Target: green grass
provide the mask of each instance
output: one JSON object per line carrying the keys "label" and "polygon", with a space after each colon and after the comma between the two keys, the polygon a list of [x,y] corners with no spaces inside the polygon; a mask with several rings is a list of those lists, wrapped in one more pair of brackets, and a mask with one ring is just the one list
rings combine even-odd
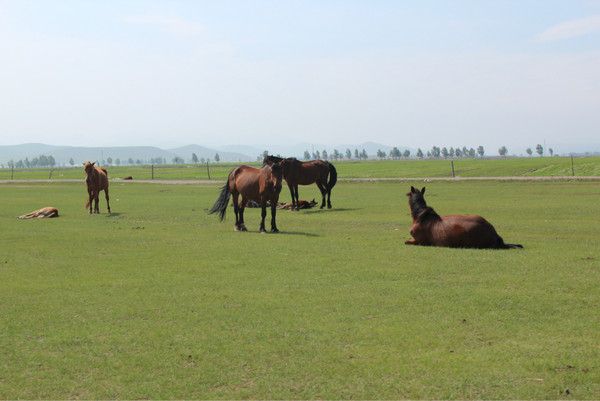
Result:
{"label": "green grass", "polygon": [[[464,177],[527,176],[572,176],[570,157],[532,157],[530,158],[482,159],[463,159],[454,161],[456,175]],[[358,162],[350,161],[334,162],[340,177],[353,178],[394,178],[449,177],[451,173],[450,160],[371,160]],[[206,165],[159,165],[154,167],[154,179],[208,179]],[[117,178],[131,176],[135,179],[151,179],[152,171],[150,166],[108,167],[110,177]],[[600,176],[600,157],[582,157],[574,159],[575,176]],[[14,171],[14,179],[48,179],[50,175],[49,169],[23,169]],[[225,178],[231,169],[238,165],[237,163],[210,164],[211,179],[221,180]],[[78,166],[73,168],[62,168],[52,171],[52,178],[62,178],[79,179],[83,177],[82,169]],[[0,169],[0,180],[11,179],[11,171],[7,169]],[[259,163],[249,163],[258,167]]]}
{"label": "green grass", "polygon": [[[0,185],[2,239],[0,243],[0,399],[140,399],[229,399],[233,398],[322,399],[396,399],[400,398],[457,399],[600,399],[600,250],[599,246],[600,185],[593,183],[560,182],[554,183],[449,182],[428,184],[428,201],[441,213],[480,213],[489,219],[506,241],[522,243],[526,249],[505,251],[444,249],[404,246],[411,225],[405,195],[409,184],[377,183],[338,184],[333,195],[334,210],[280,211],[278,221],[282,234],[258,234],[259,210],[247,211],[248,233],[234,232],[231,213],[224,224],[204,213],[217,196],[217,186],[165,186],[112,184],[113,215],[88,215],[83,208],[85,189],[82,184]],[[60,209],[59,219],[18,221],[15,216],[49,204]],[[315,186],[301,188],[301,197],[308,200],[318,193]]]}

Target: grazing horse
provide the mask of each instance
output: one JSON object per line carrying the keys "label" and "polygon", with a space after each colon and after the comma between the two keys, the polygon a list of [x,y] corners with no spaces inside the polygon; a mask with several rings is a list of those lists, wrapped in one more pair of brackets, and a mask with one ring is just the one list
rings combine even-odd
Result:
{"label": "grazing horse", "polygon": [[410,232],[413,239],[406,241],[405,244],[412,245],[437,246],[463,248],[497,249],[524,248],[519,244],[506,244],[491,224],[479,215],[453,215],[441,216],[436,213],[433,208],[427,206],[424,197],[425,187],[420,191],[411,186],[411,190],[407,194],[413,222]]}
{"label": "grazing horse", "polygon": [[[244,221],[244,211],[246,204],[250,201],[258,202],[262,208],[261,217],[260,232],[266,232],[265,227],[265,219],[267,214],[266,207],[269,202],[271,210],[271,232],[275,233],[279,232],[276,223],[276,210],[282,185],[282,177],[283,173],[280,163],[275,163],[271,165],[266,165],[259,169],[244,165],[238,167],[231,171],[225,184],[221,190],[219,196],[210,210],[209,214],[218,213],[221,221],[224,219],[229,201],[230,196],[233,196],[233,205],[236,218],[235,225],[235,231],[247,231]],[[241,202],[238,200],[241,194]]]}
{"label": "grazing horse", "polygon": [[320,208],[324,208],[327,196],[327,207],[332,208],[330,198],[332,189],[335,185],[337,181],[337,172],[333,164],[329,162],[320,160],[313,160],[304,162],[300,161],[295,158],[285,158],[269,155],[263,159],[263,165],[268,165],[277,162],[281,163],[283,170],[283,176],[290,190],[292,201],[292,210],[298,210],[299,195],[298,192],[298,185],[308,185],[316,183],[322,195],[322,202]]}
{"label": "grazing horse", "polygon": [[107,204],[108,212],[111,213],[109,201],[109,191],[108,189],[109,185],[108,174],[106,169],[95,166],[95,162],[86,161],[83,165],[86,176],[86,180],[88,195],[88,200],[86,203],[86,208],[89,208],[89,213],[92,214],[92,202],[94,202],[94,213],[100,213],[99,208],[99,195],[100,191],[104,190]]}

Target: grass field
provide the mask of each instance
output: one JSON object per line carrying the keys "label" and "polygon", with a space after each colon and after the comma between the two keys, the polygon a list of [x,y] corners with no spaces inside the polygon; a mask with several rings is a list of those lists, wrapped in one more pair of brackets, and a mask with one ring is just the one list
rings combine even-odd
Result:
{"label": "grass field", "polygon": [[[454,160],[455,175],[465,177],[528,176],[572,176],[571,159],[566,157],[553,157],[533,158],[483,159]],[[450,160],[370,160],[361,162],[347,161],[334,162],[340,177],[353,178],[389,178],[402,177],[411,178],[434,177],[451,177]],[[206,165],[154,165],[154,179],[208,179]],[[83,177],[82,167],[77,166],[72,168],[60,168],[53,171],[51,176],[49,169],[34,169],[14,170],[13,179],[48,179],[50,176],[55,179],[79,179]],[[117,178],[131,176],[135,179],[152,179],[152,166],[112,166],[108,168],[110,177]],[[582,157],[574,159],[575,176],[600,176],[600,157]],[[209,165],[211,179],[223,180],[232,168],[239,163],[225,163]],[[11,179],[10,169],[0,169],[0,180]]]}
{"label": "grass field", "polygon": [[[0,244],[0,399],[92,399],[210,399],[255,398],[300,399],[391,399],[406,398],[451,399],[600,399],[600,233],[600,184],[581,182],[504,183],[500,182],[428,183],[428,201],[441,213],[477,213],[487,216],[507,242],[522,243],[526,249],[505,251],[444,249],[404,246],[411,223],[405,196],[409,184],[379,183],[341,183],[333,191],[334,210],[281,211],[277,217],[281,234],[258,234],[259,210],[247,211],[248,233],[234,232],[231,211],[225,224],[204,213],[217,196],[217,186],[112,185],[112,214],[88,215],[84,209],[85,189],[82,184],[0,184],[2,238]],[[60,209],[60,219],[19,221],[15,216],[49,204]],[[301,199],[311,199],[319,191],[314,187],[300,189]]]}

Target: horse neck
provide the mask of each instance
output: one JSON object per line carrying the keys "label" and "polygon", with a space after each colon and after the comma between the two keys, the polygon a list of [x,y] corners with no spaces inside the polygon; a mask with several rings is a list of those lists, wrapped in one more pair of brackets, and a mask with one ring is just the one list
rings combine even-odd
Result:
{"label": "horse neck", "polygon": [[414,202],[410,202],[411,214],[413,221],[428,219],[440,219],[440,216],[434,211],[435,210],[427,205],[424,199],[419,201]]}

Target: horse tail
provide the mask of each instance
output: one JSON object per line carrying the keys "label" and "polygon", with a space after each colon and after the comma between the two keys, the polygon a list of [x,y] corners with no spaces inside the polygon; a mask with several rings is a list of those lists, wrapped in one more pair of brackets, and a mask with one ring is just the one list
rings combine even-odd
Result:
{"label": "horse tail", "polygon": [[106,175],[107,177],[108,175],[108,173],[106,169],[105,168],[101,168],[101,169]]}
{"label": "horse tail", "polygon": [[498,236],[498,238],[499,244],[501,249],[523,249],[523,247],[521,244],[517,244],[505,243],[502,237]]}
{"label": "horse tail", "polygon": [[87,199],[85,206],[86,209],[89,208],[90,204],[90,201],[88,197],[88,201]]}
{"label": "horse tail", "polygon": [[231,194],[229,187],[229,177],[225,185],[221,189],[220,193],[217,199],[212,207],[209,211],[209,214],[219,213],[219,217],[220,221],[224,220],[227,208]]}
{"label": "horse tail", "polygon": [[331,163],[329,163],[329,181],[327,185],[330,191],[335,185],[337,181],[337,171],[333,164]]}

